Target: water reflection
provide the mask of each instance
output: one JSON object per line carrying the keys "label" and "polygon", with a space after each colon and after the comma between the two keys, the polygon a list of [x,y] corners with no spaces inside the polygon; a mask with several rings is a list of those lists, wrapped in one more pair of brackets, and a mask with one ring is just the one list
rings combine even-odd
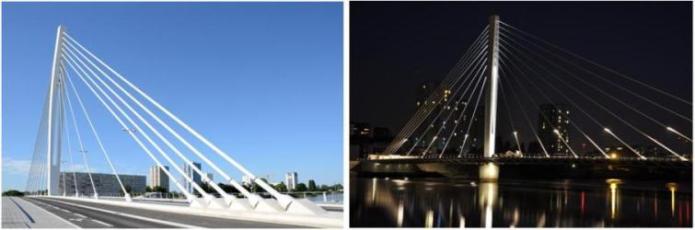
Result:
{"label": "water reflection", "polygon": [[615,219],[616,218],[617,208],[618,207],[617,202],[619,201],[618,186],[618,185],[623,182],[619,179],[608,179],[607,182],[609,185],[610,200],[611,214],[611,219]]}
{"label": "water reflection", "polygon": [[485,182],[480,184],[478,193],[480,197],[479,198],[481,209],[483,213],[484,222],[486,227],[492,227],[493,213],[492,214],[493,207],[497,198],[498,194],[498,184],[495,182]]}
{"label": "water reflection", "polygon": [[690,185],[662,182],[636,182],[614,179],[603,181],[501,181],[497,183],[443,179],[371,178],[352,177],[351,182],[351,226],[392,227],[580,227],[609,227],[664,226],[691,227],[691,196]]}

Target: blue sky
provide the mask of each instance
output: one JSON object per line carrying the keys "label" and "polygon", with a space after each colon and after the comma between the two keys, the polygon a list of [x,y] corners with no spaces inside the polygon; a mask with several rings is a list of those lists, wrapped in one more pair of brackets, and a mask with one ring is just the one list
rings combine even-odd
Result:
{"label": "blue sky", "polygon": [[[3,189],[24,188],[49,79],[56,28],[60,24],[65,25],[69,34],[119,72],[244,165],[258,176],[270,176],[271,181],[280,181],[286,172],[297,171],[301,183],[312,177],[320,184],[342,183],[342,2],[330,3],[3,3],[2,17],[3,169]],[[84,86],[78,86],[119,173],[147,175],[147,168],[154,164],[121,129],[116,122]],[[86,137],[89,165],[99,172],[111,173],[92,137]],[[224,162],[201,144],[195,144],[216,162]],[[228,164],[219,164],[238,179],[241,175]],[[91,136],[85,123],[81,121],[82,136]],[[210,167],[203,165],[203,171],[211,171]],[[215,180],[220,182],[221,176],[215,173]]]}

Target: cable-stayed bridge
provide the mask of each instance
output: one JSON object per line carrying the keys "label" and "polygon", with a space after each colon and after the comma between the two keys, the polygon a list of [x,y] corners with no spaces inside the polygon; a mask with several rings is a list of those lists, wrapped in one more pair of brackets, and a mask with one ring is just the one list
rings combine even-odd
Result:
{"label": "cable-stayed bridge", "polygon": [[[379,167],[378,163],[444,163],[457,165],[494,163],[540,165],[562,163],[576,167],[575,162],[594,164],[626,164],[630,167],[646,167],[653,165],[669,168],[692,167],[692,102],[669,91],[655,86],[654,82],[645,82],[591,60],[531,33],[499,20],[499,16],[492,16],[488,24],[437,87],[430,90],[429,95],[418,102],[418,109],[383,151],[371,154],[362,170],[369,171]],[[686,77],[663,75],[650,78],[682,78],[689,84]],[[498,171],[494,168],[485,172],[497,175]],[[395,168],[407,165],[389,165]]]}
{"label": "cable-stayed bridge", "polygon": [[[37,136],[26,191],[53,206],[60,202],[74,206],[87,205],[107,205],[133,209],[143,209],[155,212],[175,212],[191,215],[230,217],[303,226],[341,226],[341,213],[328,211],[315,203],[303,198],[297,198],[280,192],[261,178],[252,173],[243,165],[134,84],[75,39],[63,26],[58,26],[50,81]],[[151,160],[184,196],[184,202],[146,199],[140,196],[133,196],[123,174],[118,171],[125,166],[114,164],[108,142],[101,133],[114,130],[100,130],[97,123],[105,120],[115,120],[121,128],[140,148],[142,152],[133,156],[135,161]],[[99,180],[90,164],[89,158],[98,157],[104,158],[117,184],[119,194],[100,194],[99,188],[104,182]],[[215,183],[207,183],[208,189],[197,183],[195,175],[200,176],[203,181],[213,181],[194,163],[193,159],[198,159],[222,177],[222,181],[231,186],[233,193]],[[93,96],[108,112],[113,119],[94,116],[85,100],[89,96]],[[76,164],[82,164],[89,178],[87,187],[78,185]],[[243,185],[232,177],[232,173],[238,173],[248,178],[254,191]],[[91,137],[96,142],[96,146],[87,146],[87,137]],[[89,91],[80,91],[77,84],[83,84]]]}

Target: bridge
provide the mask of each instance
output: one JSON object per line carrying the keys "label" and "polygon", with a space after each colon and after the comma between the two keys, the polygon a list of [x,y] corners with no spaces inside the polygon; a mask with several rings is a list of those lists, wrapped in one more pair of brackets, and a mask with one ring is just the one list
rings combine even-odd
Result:
{"label": "bridge", "polygon": [[667,172],[680,171],[692,178],[692,102],[655,86],[653,82],[645,82],[591,60],[501,20],[494,14],[475,40],[437,87],[429,91],[429,95],[418,102],[416,111],[383,151],[376,152],[361,160],[354,170],[360,172],[404,173],[395,168],[418,168],[414,171],[439,172],[448,175],[466,165],[482,166],[476,173],[481,179],[496,180],[500,172],[499,165],[524,165],[528,169],[557,165],[574,168],[578,165],[602,165],[606,168],[627,167],[635,171],[654,167]]}
{"label": "bridge", "polygon": [[[342,227],[342,205],[323,204],[282,192],[252,172],[145,92],[84,46],[62,26],[57,29],[50,81],[38,132],[26,188],[28,194],[26,202],[16,203],[19,210],[30,216],[25,210],[35,210],[40,207],[54,214],[41,216],[59,216],[81,227],[302,227]],[[134,161],[151,161],[171,182],[180,192],[182,197],[175,199],[149,198],[131,191],[127,177],[118,171],[124,167],[113,163],[108,141],[102,138],[98,125],[102,118],[93,116],[85,100],[87,96],[92,96],[104,107],[119,126],[142,151],[133,157]],[[95,173],[88,159],[97,156],[104,157],[118,190],[105,193],[100,188],[106,182]],[[225,184],[207,183],[206,187],[198,181],[214,181],[192,159],[199,159],[221,177]],[[78,183],[76,163],[84,165],[88,179],[85,186]],[[232,172],[244,175],[246,186],[234,179]],[[88,146],[87,138],[93,138],[96,146]],[[88,91],[82,93],[77,84],[82,84]],[[87,147],[94,147],[97,151],[89,151]],[[211,155],[223,160],[214,161]]]}

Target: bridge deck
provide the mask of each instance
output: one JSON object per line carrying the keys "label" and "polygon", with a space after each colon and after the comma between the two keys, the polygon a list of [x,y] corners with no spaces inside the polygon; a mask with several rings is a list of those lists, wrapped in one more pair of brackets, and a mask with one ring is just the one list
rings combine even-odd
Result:
{"label": "bridge deck", "polygon": [[598,163],[618,163],[633,164],[656,165],[693,166],[691,161],[684,161],[673,158],[650,158],[645,160],[637,158],[608,159],[604,157],[544,157],[540,156],[528,157],[502,157],[486,158],[477,156],[475,157],[449,157],[439,158],[435,157],[427,158],[408,158],[376,159],[362,160],[363,162],[382,163],[441,163],[445,162],[463,164],[479,164],[489,162],[501,164],[547,164],[570,163],[589,163],[593,162]]}
{"label": "bridge deck", "polygon": [[2,197],[2,228],[78,228],[75,225],[49,212],[22,198],[16,197]]}

